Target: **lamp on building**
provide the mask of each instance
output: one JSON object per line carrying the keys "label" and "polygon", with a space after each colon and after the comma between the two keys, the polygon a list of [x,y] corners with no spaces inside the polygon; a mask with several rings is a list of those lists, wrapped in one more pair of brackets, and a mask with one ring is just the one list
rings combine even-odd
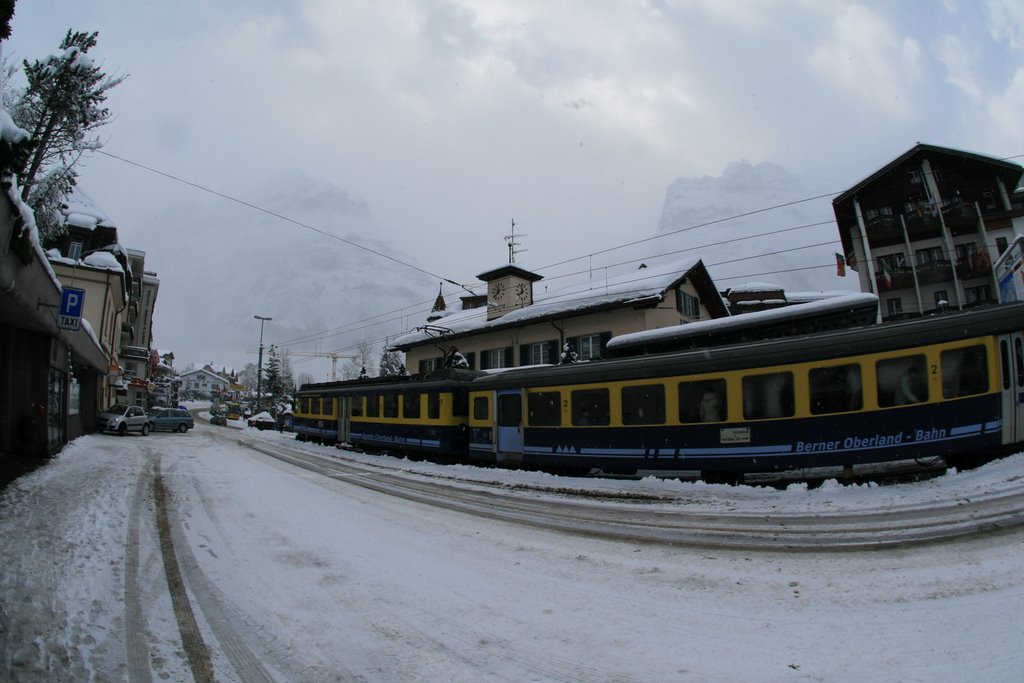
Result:
{"label": "lamp on building", "polygon": [[273,319],[270,317],[263,317],[255,314],[253,318],[261,320],[261,327],[259,348],[257,386],[257,400],[256,413],[261,412],[262,402],[261,390],[262,380],[262,361],[264,345],[263,344],[263,331],[265,322]]}

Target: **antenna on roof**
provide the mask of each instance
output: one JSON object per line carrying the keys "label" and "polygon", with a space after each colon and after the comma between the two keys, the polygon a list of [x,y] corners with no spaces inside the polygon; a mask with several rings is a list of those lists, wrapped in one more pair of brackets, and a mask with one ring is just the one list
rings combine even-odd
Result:
{"label": "antenna on roof", "polygon": [[511,233],[505,236],[504,238],[508,246],[509,258],[509,264],[515,264],[515,255],[528,251],[525,249],[519,249],[521,243],[517,241],[516,237],[524,237],[528,235],[522,234],[516,235],[515,231],[516,225],[514,219],[512,219],[511,226]]}

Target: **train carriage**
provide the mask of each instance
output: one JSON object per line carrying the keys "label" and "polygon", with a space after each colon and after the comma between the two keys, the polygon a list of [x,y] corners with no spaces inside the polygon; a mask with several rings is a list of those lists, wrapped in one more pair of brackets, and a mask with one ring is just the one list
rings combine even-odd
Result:
{"label": "train carriage", "polygon": [[910,321],[694,350],[633,355],[566,365],[517,368],[487,373],[451,369],[425,377],[368,379],[303,387],[295,422],[299,436],[371,449],[461,457],[479,462],[570,471],[703,473],[704,477],[803,468],[844,466],[940,456],[959,465],[1024,443],[1024,303],[995,306]]}
{"label": "train carriage", "polygon": [[661,471],[752,472],[879,462],[941,455],[954,462],[977,453],[990,453],[1024,438],[1021,397],[1024,393],[1023,308],[1002,306],[922,320],[725,347],[507,372],[475,381],[470,393],[469,456],[480,461],[559,469],[600,469],[607,472]]}
{"label": "train carriage", "polygon": [[350,416],[348,431],[343,440],[357,447],[457,457],[466,452],[467,383],[480,374],[471,371],[449,370],[433,373],[429,377],[415,380],[395,381],[377,385],[366,383],[345,397]]}

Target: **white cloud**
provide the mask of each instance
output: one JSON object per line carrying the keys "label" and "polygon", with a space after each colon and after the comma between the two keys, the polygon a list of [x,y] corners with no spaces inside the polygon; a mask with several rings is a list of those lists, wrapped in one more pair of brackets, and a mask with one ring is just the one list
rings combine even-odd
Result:
{"label": "white cloud", "polygon": [[900,35],[882,15],[862,5],[851,5],[836,16],[830,33],[824,37],[812,54],[810,63],[821,79],[832,86],[842,95],[857,102],[860,108],[871,109],[892,117],[907,118],[914,114],[913,105],[914,94],[922,75],[922,52],[917,39]]}
{"label": "white cloud", "polygon": [[938,57],[946,69],[946,80],[965,94],[973,101],[981,99],[983,95],[982,90],[974,74],[974,56],[958,37],[954,35],[944,35],[938,41]]}
{"label": "white cloud", "polygon": [[1012,48],[1016,50],[1024,50],[1024,4],[1017,0],[987,0],[989,29],[994,39],[998,41],[1004,41]]}
{"label": "white cloud", "polygon": [[984,126],[985,136],[992,149],[1004,151],[1009,154],[1018,154],[1024,152],[1024,127],[1021,122],[1021,114],[1024,110],[1024,67],[1017,70],[1002,92],[989,97],[986,115],[978,124]]}

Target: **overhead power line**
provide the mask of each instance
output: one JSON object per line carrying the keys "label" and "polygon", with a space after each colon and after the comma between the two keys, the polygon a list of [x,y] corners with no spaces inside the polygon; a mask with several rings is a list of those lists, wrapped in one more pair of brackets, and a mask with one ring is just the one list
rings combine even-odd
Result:
{"label": "overhead power line", "polygon": [[101,154],[202,191],[293,224],[391,261],[429,276],[459,287],[463,286],[454,281],[421,268],[415,265],[347,239],[341,237],[327,231],[280,214],[260,206],[237,198],[202,185],[105,151],[99,150]]}

